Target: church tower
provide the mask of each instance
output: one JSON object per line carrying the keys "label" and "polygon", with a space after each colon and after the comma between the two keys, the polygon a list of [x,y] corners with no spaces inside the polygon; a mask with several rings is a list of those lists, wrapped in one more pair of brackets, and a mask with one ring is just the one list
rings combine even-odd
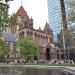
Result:
{"label": "church tower", "polygon": [[21,25],[19,27],[20,29],[27,28],[33,29],[33,20],[31,16],[31,20],[29,17],[27,13],[23,7],[22,5],[21,5],[16,14],[18,18],[18,22],[19,20],[21,23]]}
{"label": "church tower", "polygon": [[51,28],[50,28],[48,23],[46,22],[44,29],[44,32],[48,34],[52,34],[53,32]]}

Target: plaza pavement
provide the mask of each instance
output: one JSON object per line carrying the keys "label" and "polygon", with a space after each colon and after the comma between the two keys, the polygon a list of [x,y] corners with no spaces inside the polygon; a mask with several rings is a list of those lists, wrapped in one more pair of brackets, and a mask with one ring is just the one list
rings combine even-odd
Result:
{"label": "plaza pavement", "polygon": [[[29,65],[31,64],[27,65],[17,65],[5,64],[0,64],[0,67],[22,67],[31,68],[44,69],[49,69],[47,70],[52,69],[61,69],[66,72],[73,73],[71,74],[75,75],[75,67],[67,66],[52,66],[46,65],[48,66],[44,65]],[[53,64],[52,63],[52,65],[53,65]]]}

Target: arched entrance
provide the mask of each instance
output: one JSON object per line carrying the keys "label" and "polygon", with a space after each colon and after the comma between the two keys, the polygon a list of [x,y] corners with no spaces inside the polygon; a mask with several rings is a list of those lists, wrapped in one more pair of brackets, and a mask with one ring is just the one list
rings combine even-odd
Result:
{"label": "arched entrance", "polygon": [[46,48],[46,60],[50,60],[50,48]]}

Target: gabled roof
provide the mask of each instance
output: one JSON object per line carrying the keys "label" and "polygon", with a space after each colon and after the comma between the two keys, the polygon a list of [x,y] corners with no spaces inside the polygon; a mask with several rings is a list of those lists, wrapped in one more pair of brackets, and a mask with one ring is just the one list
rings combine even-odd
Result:
{"label": "gabled roof", "polygon": [[20,6],[20,7],[17,12],[16,15],[19,16],[23,17],[28,13],[24,10],[23,6]]}

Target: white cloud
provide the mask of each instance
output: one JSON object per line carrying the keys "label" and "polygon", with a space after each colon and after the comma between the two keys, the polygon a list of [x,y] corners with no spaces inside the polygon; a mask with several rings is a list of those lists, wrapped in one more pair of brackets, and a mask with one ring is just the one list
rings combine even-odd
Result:
{"label": "white cloud", "polygon": [[21,1],[22,1],[22,6],[23,4],[24,8],[27,12],[30,18],[32,15],[32,17],[34,21],[34,28],[36,28],[37,29],[40,25],[42,29],[43,29],[46,22],[47,20],[48,22],[48,13],[47,4],[47,0],[13,0],[15,1],[13,1],[9,3],[10,5],[9,13],[12,14],[10,13],[16,12],[17,12],[17,11],[21,5]]}

